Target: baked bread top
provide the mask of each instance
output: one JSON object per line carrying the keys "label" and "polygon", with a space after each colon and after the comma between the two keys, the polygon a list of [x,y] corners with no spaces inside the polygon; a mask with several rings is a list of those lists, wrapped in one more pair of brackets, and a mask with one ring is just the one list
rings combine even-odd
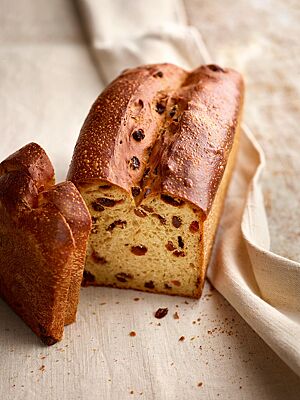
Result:
{"label": "baked bread top", "polygon": [[54,172],[50,161],[43,149],[35,143],[30,143],[9,157],[0,164],[0,294],[46,344],[53,344],[62,338],[64,325],[74,321],[78,304],[79,290],[83,272],[86,245],[91,225],[91,219],[83,199],[73,183],[69,182],[54,185]]}
{"label": "baked bread top", "polygon": [[175,201],[167,196],[188,201],[200,208],[207,216],[223,175],[233,141],[233,137],[243,102],[243,82],[240,74],[230,69],[224,69],[214,65],[201,66],[190,73],[172,64],[156,64],[126,70],[106,88],[93,105],[82,128],[75,149],[68,176],[76,184],[98,180],[104,180],[119,186],[131,194],[138,205],[147,196],[163,193],[166,201]]}

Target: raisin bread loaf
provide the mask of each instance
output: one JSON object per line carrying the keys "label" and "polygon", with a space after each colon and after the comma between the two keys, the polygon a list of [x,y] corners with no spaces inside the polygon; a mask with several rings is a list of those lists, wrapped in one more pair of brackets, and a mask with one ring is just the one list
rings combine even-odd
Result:
{"label": "raisin bread loaf", "polygon": [[226,191],[232,172],[237,150],[243,99],[243,82],[239,73],[229,69],[223,69],[215,65],[202,66],[191,72],[169,64],[143,66],[125,71],[105,89],[93,105],[85,121],[75,148],[67,179],[72,180],[80,191],[87,204],[92,217],[93,224],[88,246],[83,285],[103,285],[200,298],[207,267]]}
{"label": "raisin bread loaf", "polygon": [[84,264],[87,241],[91,226],[90,215],[80,194],[72,182],[65,182],[54,186],[54,172],[50,161],[43,149],[35,143],[30,143],[9,157],[0,164],[0,295],[42,340],[49,346],[62,339],[64,325],[72,323],[75,319]]}

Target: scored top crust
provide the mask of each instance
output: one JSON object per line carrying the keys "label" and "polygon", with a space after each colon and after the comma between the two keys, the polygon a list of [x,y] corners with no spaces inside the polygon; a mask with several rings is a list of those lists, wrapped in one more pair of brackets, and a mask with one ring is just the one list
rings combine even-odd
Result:
{"label": "scored top crust", "polygon": [[230,69],[223,69],[215,65],[201,66],[190,73],[172,64],[157,64],[126,70],[104,90],[94,103],[81,130],[75,149],[68,176],[76,185],[95,180],[105,180],[122,188],[132,195],[138,205],[145,197],[161,193],[191,202],[207,216],[210,210],[222,178],[232,146],[243,101],[243,81],[240,74]]}

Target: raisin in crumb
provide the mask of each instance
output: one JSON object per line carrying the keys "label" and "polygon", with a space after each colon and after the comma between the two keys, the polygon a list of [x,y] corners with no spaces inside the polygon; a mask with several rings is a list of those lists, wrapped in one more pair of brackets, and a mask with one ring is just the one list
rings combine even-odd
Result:
{"label": "raisin in crumb", "polygon": [[127,224],[127,222],[125,221],[119,220],[117,220],[115,221],[109,225],[106,229],[106,231],[112,232],[114,229],[114,228],[118,226],[119,227],[122,229],[124,229]]}
{"label": "raisin in crumb", "polygon": [[178,207],[184,204],[184,201],[179,199],[175,199],[168,195],[161,195],[161,198],[164,202],[173,206]]}
{"label": "raisin in crumb", "polygon": [[133,139],[137,141],[138,142],[142,141],[145,137],[145,135],[143,129],[137,129],[139,130],[135,130],[132,135]]}
{"label": "raisin in crumb", "polygon": [[[92,203],[93,208],[97,211],[103,211],[104,209],[104,207],[114,207],[119,201],[117,201],[113,199],[102,197],[103,198],[98,198],[93,202]],[[96,208],[98,207],[99,209]]]}
{"label": "raisin in crumb", "polygon": [[176,286],[181,286],[181,282],[176,280],[172,280],[171,283]]}
{"label": "raisin in crumb", "polygon": [[159,114],[160,114],[160,115],[164,113],[166,107],[164,107],[166,106],[160,103],[158,103],[157,102],[155,111]]}
{"label": "raisin in crumb", "polygon": [[172,241],[168,241],[168,242],[165,246],[168,251],[172,251],[176,249],[177,248],[173,245]]}
{"label": "raisin in crumb", "polygon": [[143,210],[139,209],[134,209],[134,211],[135,215],[142,218],[147,217],[146,211],[145,213]]}
{"label": "raisin in crumb", "polygon": [[139,159],[135,156],[134,155],[131,159],[129,164],[132,169],[134,170],[139,169],[140,165],[140,163]]}
{"label": "raisin in crumb", "polygon": [[154,209],[152,207],[144,205],[142,205],[141,208],[143,208],[146,212],[150,212],[150,213],[154,212]]}
{"label": "raisin in crumb", "polygon": [[185,257],[185,253],[182,251],[175,250],[172,254],[177,257]]}
{"label": "raisin in crumb", "polygon": [[98,201],[93,201],[91,204],[93,209],[98,212],[104,211],[104,207],[97,202]]}
{"label": "raisin in crumb", "polygon": [[168,289],[172,289],[172,287],[166,283],[164,284],[164,288],[170,290]]}
{"label": "raisin in crumb", "polygon": [[184,341],[185,339],[184,335],[183,337],[182,335],[179,339],[179,341]]}
{"label": "raisin in crumb", "polygon": [[102,265],[106,264],[107,262],[107,260],[103,257],[98,254],[94,249],[91,255],[92,260],[96,263]]}
{"label": "raisin in crumb", "polygon": [[155,318],[160,319],[165,317],[168,313],[168,308],[159,308],[155,313]]}
{"label": "raisin in crumb", "polygon": [[117,274],[116,273],[115,277],[118,281],[123,283],[128,281],[129,280],[133,279],[133,275],[132,274],[128,274],[123,272],[121,272]]}
{"label": "raisin in crumb", "polygon": [[145,282],[144,286],[145,288],[154,289],[155,287],[154,282],[151,280],[147,282]]}
{"label": "raisin in crumb", "polygon": [[152,215],[158,218],[160,222],[162,225],[166,225],[166,221],[167,222],[165,218],[160,215],[156,213],[153,213]]}
{"label": "raisin in crumb", "polygon": [[138,245],[136,246],[132,246],[131,248],[131,252],[136,255],[138,256],[142,256],[146,254],[147,250],[147,247],[143,245]]}
{"label": "raisin in crumb", "polygon": [[199,225],[198,221],[192,221],[189,227],[190,232],[195,233],[197,233],[199,230]]}
{"label": "raisin in crumb", "polygon": [[179,228],[182,224],[182,222],[181,218],[177,216],[173,216],[172,219],[172,223],[175,228]]}
{"label": "raisin in crumb", "polygon": [[132,195],[133,197],[137,197],[140,193],[141,191],[140,187],[132,187],[131,189]]}
{"label": "raisin in crumb", "polygon": [[178,244],[180,248],[184,248],[184,244],[183,240],[181,236],[178,236]]}

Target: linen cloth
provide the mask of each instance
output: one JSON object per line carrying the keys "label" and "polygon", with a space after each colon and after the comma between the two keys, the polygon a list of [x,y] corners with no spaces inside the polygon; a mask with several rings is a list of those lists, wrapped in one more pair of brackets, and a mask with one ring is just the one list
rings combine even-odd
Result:
{"label": "linen cloth", "polygon": [[[106,288],[82,288],[76,323],[65,328],[64,341],[47,349],[22,321],[1,299],[0,302],[0,399],[12,400],[42,398],[46,400],[139,398],[165,400],[232,398],[263,399],[298,399],[300,387],[298,378],[254,333],[238,316],[222,297],[206,283],[202,299],[198,301],[180,298]],[[80,27],[80,21],[70,0],[34,0],[30,2],[20,2],[16,0],[2,0],[0,33],[0,116],[1,159],[30,141],[36,141],[44,147],[54,164],[58,181],[65,178],[78,133],[89,108],[108,80],[129,64],[124,57],[131,57],[132,64],[146,62],[143,52],[147,42],[147,62],[173,61],[189,68],[209,60],[198,31],[185,25],[184,10],[181,2],[152,0],[151,4],[157,11],[148,22],[142,17],[144,10],[153,13],[147,1],[136,2],[133,9],[130,2],[97,2],[95,10],[92,3],[80,3],[82,16],[100,27],[95,18],[100,7],[106,34],[106,53],[115,60],[101,72],[100,63],[107,58],[100,56],[93,44],[94,55],[100,74],[96,72]],[[298,347],[292,345],[300,335],[296,323],[291,323],[298,315],[293,308],[283,310],[282,303],[275,307],[262,300],[240,227],[239,219],[243,213],[247,190],[260,160],[251,140],[243,134],[240,154],[221,225],[217,254],[209,271],[209,276],[216,286],[266,341],[276,338],[273,347],[287,361],[287,356],[298,369]],[[169,307],[169,314],[158,324],[152,314],[159,307]],[[119,51],[108,51],[114,42],[108,39],[112,32],[119,32],[114,45]],[[233,245],[227,244],[228,234],[238,235]],[[257,229],[261,234],[260,243],[267,238],[263,230]],[[180,315],[179,321],[172,318],[175,311]],[[136,331],[137,337],[130,337],[129,331]],[[262,204],[261,199],[253,199],[254,204]],[[130,51],[123,51],[125,41]],[[184,334],[185,341],[177,341]],[[234,204],[238,213],[230,208]],[[268,317],[268,311],[276,315]],[[225,254],[228,245],[229,256]]]}
{"label": "linen cloth", "polygon": [[[260,181],[265,162],[263,151],[247,127],[244,126],[239,155],[239,159],[233,182],[230,188],[223,217],[220,226],[214,260],[208,270],[208,278],[217,289],[264,340],[296,373],[300,375],[300,264],[270,252],[270,240]],[[197,29],[187,24],[183,1],[137,1],[79,0],[79,4],[102,80],[106,84],[118,75],[122,69],[148,63],[170,62],[191,70],[202,63],[208,63],[212,61]]]}

